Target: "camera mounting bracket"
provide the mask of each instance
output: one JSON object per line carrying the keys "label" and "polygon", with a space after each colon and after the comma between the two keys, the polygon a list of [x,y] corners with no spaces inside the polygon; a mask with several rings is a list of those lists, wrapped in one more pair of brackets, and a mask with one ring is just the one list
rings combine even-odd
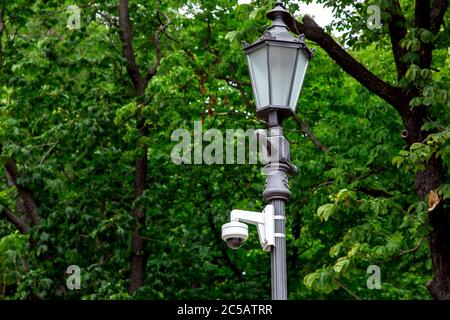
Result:
{"label": "camera mounting bracket", "polygon": [[275,235],[274,224],[274,205],[267,205],[262,212],[247,211],[243,210],[239,210],[235,209],[231,211],[230,217],[230,221],[236,221],[256,225],[259,237],[260,243],[264,251],[270,251],[272,245],[273,247],[275,243],[274,239]]}

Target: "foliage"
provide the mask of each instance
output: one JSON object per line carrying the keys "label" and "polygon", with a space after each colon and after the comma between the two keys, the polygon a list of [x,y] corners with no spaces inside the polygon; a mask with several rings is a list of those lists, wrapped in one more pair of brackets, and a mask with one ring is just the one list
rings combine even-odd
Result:
{"label": "foliage", "polygon": [[[72,31],[66,27],[67,8],[73,1],[15,0],[1,3],[8,32],[2,35],[2,60],[0,76],[0,136],[2,165],[12,158],[17,161],[20,174],[19,184],[29,187],[37,201],[42,222],[24,236],[0,212],[0,294],[6,299],[270,299],[270,257],[260,249],[255,228],[250,230],[250,237],[241,250],[230,251],[220,238],[220,228],[233,208],[260,210],[263,206],[262,195],[264,180],[259,165],[177,165],[171,162],[172,132],[181,127],[193,132],[193,121],[202,121],[203,129],[260,128],[266,126],[255,118],[246,62],[239,42],[255,40],[267,26],[265,14],[273,4],[264,0],[238,5],[235,0],[206,1],[130,1],[136,57],[140,66],[150,66],[157,58],[150,40],[160,23],[158,12],[164,12],[172,22],[160,38],[163,59],[156,75],[150,82],[141,101],[134,97],[122,56],[117,13],[118,1],[76,1],[82,12],[81,29]],[[316,147],[293,119],[286,120],[285,131],[291,143],[292,160],[299,168],[299,175],[289,179],[293,196],[287,207],[287,231],[289,299],[430,299],[425,285],[432,273],[426,238],[428,233],[427,204],[419,200],[414,190],[414,175],[430,157],[441,157],[450,168],[449,101],[448,97],[449,59],[444,37],[433,38],[426,31],[412,29],[403,44],[412,54],[406,77],[395,85],[419,87],[420,95],[409,102],[411,108],[423,104],[431,108],[434,118],[424,125],[433,130],[426,140],[406,148],[400,134],[404,126],[396,111],[348,76],[319,47],[309,67],[298,108],[300,116],[329,151],[324,153]],[[395,83],[396,79],[385,24],[380,32],[365,29],[366,3],[350,1],[318,1],[335,9],[336,19],[333,28],[344,32],[342,39],[350,53],[385,80]],[[144,205],[147,227],[140,235],[147,240],[145,285],[132,297],[127,292],[129,277],[130,238],[136,222],[129,213],[139,205]],[[148,146],[148,190],[136,201],[133,192],[133,170],[138,140]],[[0,185],[0,204],[22,216],[17,188],[3,176]],[[414,55],[418,41],[436,44],[432,69],[419,69]],[[367,266],[375,264],[381,268],[382,289],[367,290]],[[66,269],[70,265],[81,266],[81,290],[68,290]],[[141,104],[149,132],[148,137],[140,137],[135,122],[136,104]],[[446,198],[450,198],[448,178],[438,191]],[[405,1],[404,7],[410,15],[414,7]],[[294,12],[298,5],[292,2],[289,9]]]}

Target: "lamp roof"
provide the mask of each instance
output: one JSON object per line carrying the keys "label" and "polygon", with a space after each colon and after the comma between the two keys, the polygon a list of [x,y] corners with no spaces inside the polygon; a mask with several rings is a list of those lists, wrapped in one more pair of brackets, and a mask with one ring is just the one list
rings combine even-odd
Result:
{"label": "lamp roof", "polygon": [[282,2],[276,2],[275,6],[272,10],[268,12],[266,16],[272,21],[272,25],[268,27],[258,41],[250,45],[244,42],[244,51],[247,53],[251,51],[256,47],[265,42],[270,41],[285,43],[297,44],[303,51],[310,61],[314,53],[308,48],[304,42],[304,35],[302,34],[298,37],[293,36],[285,22],[290,19],[294,19],[292,15],[284,8]]}

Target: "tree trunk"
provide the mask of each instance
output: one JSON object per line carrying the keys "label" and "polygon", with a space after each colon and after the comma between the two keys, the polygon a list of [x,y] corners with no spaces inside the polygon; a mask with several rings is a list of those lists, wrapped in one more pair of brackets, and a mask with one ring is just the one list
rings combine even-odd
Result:
{"label": "tree trunk", "polygon": [[[133,210],[133,215],[138,223],[132,234],[131,243],[132,256],[131,261],[129,292],[131,295],[144,284],[144,277],[146,260],[144,254],[146,242],[139,234],[139,231],[145,228],[145,215],[144,208],[140,205]],[[148,161],[147,156],[147,148],[144,146],[139,146],[142,153],[140,157],[136,160],[135,167],[135,199],[138,199],[142,195],[146,188],[146,181]],[[149,135],[145,126],[145,122],[141,115],[138,115],[138,127],[141,136],[146,136]]]}
{"label": "tree trunk", "polygon": [[[434,274],[433,279],[426,285],[434,299],[441,300],[450,300],[450,212],[449,208],[445,208],[443,201],[440,201],[436,207],[430,208],[428,213],[431,230],[428,239]],[[421,171],[416,174],[416,190],[420,197],[423,198],[438,187],[442,183],[444,172],[442,161],[441,159],[432,158],[427,164],[425,170]]]}
{"label": "tree trunk", "polygon": [[433,226],[429,236],[429,246],[433,267],[434,278],[426,285],[434,299],[441,300],[450,300],[450,217],[449,219],[450,210],[445,208],[441,202],[435,209],[429,212],[430,225]]}
{"label": "tree trunk", "polygon": [[[156,72],[160,57],[158,53],[159,60],[150,71],[152,73],[145,78],[141,76],[134,54],[132,42],[132,29],[128,9],[128,0],[120,0],[119,7],[119,20],[123,50],[123,56],[127,63],[127,71],[133,83],[136,97],[140,98],[144,95],[147,84],[149,80]],[[133,210],[132,214],[137,223],[132,233],[131,242],[131,251],[130,282],[128,291],[131,295],[144,284],[144,279],[146,259],[144,254],[146,242],[144,238],[140,236],[140,231],[145,228],[145,215],[144,208],[140,205]],[[147,146],[137,145],[140,150],[140,155],[135,164],[135,200],[139,199],[142,195],[146,188],[147,162]],[[145,119],[141,114],[142,104],[138,104],[136,112],[136,125],[141,137],[145,137],[149,134],[145,124]],[[155,44],[159,48],[157,40]]]}
{"label": "tree trunk", "polygon": [[[450,210],[444,206],[443,201],[440,201],[436,207],[430,208],[428,213],[431,229],[428,236],[430,253],[432,261],[434,275],[432,280],[428,282],[427,286],[434,299],[441,300],[450,300]],[[418,195],[421,199],[425,199],[429,196],[431,191],[434,191],[443,183],[445,171],[442,159],[433,157],[425,165],[425,169],[416,173],[415,182],[415,188]],[[413,110],[409,115],[403,119],[408,132],[406,139],[409,146],[413,143],[418,142],[423,142],[427,135],[427,133],[420,130],[426,115],[425,108],[421,107]]]}
{"label": "tree trunk", "polygon": [[[382,80],[353,58],[350,54],[319,26],[315,22],[312,18],[306,15],[300,23],[293,18],[287,22],[290,29],[297,34],[304,33],[307,39],[314,41],[334,59],[341,68],[369,90],[377,95],[393,106],[401,116],[407,132],[406,141],[409,147],[414,143],[422,143],[428,134],[420,129],[428,115],[425,105],[410,110],[409,102],[412,98],[420,96],[419,89],[412,87],[409,91],[392,85]],[[429,246],[433,265],[434,277],[427,285],[431,294],[436,299],[450,299],[450,207],[446,209],[442,200],[438,205],[429,209],[429,218],[432,229],[429,236]],[[409,66],[403,58],[407,51],[401,45],[401,41],[406,37],[408,22],[402,10],[400,1],[396,0],[390,2],[388,13],[390,18],[387,22],[397,71],[398,81],[404,77]],[[425,29],[430,31],[437,37],[447,11],[449,1],[445,0],[424,1],[418,0],[415,4],[414,24],[417,29]],[[425,170],[416,173],[415,188],[420,198],[424,199],[429,196],[431,191],[435,191],[444,180],[445,172],[442,159],[431,158],[425,165]],[[433,44],[421,42],[419,53],[419,66],[423,69],[430,69],[433,56]]]}

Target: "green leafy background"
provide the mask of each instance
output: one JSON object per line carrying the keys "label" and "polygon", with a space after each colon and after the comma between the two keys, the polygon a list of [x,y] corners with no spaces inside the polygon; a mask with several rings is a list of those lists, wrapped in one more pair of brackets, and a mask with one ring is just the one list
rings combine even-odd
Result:
{"label": "green leafy background", "polygon": [[[134,118],[137,103],[125,66],[117,23],[118,1],[43,1],[14,0],[0,3],[6,10],[8,33],[2,36],[3,54],[0,76],[0,137],[3,163],[10,158],[16,159],[21,174],[20,183],[29,187],[37,198],[42,222],[23,236],[1,214],[0,225],[0,298],[9,299],[270,299],[270,255],[260,249],[255,228],[250,228],[250,238],[239,251],[230,250],[220,238],[220,226],[227,221],[231,208],[262,210],[264,181],[259,165],[177,165],[171,162],[172,132],[181,127],[193,132],[193,121],[202,121],[203,129],[258,129],[266,126],[256,119],[246,61],[240,41],[253,42],[268,25],[265,13],[274,5],[268,0],[239,5],[233,0],[207,1],[130,1],[135,53],[142,71],[157,59],[150,38],[159,25],[157,11],[164,12],[172,21],[160,41],[164,56],[157,74],[148,85],[143,101],[149,134],[145,139],[139,137]],[[419,200],[414,190],[414,174],[425,160],[438,155],[450,167],[449,103],[448,98],[449,68],[448,32],[435,39],[425,31],[411,29],[403,45],[412,49],[411,65],[403,82],[396,84],[396,72],[385,25],[381,30],[368,30],[365,24],[367,3],[348,1],[318,1],[335,9],[334,29],[342,32],[340,38],[350,53],[382,79],[396,85],[416,85],[423,94],[409,103],[412,108],[423,103],[430,107],[437,120],[425,124],[436,131],[425,141],[406,148],[400,134],[403,128],[400,117],[390,105],[375,96],[345,73],[314,43],[306,43],[317,50],[308,70],[297,113],[329,152],[320,151],[302,131],[294,118],[285,122],[285,133],[291,144],[292,162],[299,167],[299,175],[289,179],[293,197],[287,206],[287,248],[289,299],[431,299],[425,285],[433,277],[427,243],[427,204]],[[145,285],[132,297],[126,292],[129,279],[130,239],[135,222],[129,214],[138,204],[145,207],[146,230],[141,235],[147,239]],[[148,188],[138,200],[133,199],[133,171],[137,140],[148,146]],[[414,50],[418,40],[436,43],[432,70],[421,70],[414,62]],[[1,205],[21,214],[16,206],[17,192],[3,176],[0,185]],[[67,290],[65,271],[70,264],[81,267],[81,290]],[[67,6],[72,4],[81,7],[81,30],[69,30],[66,26]],[[369,290],[366,285],[369,265],[378,265],[381,270],[381,290]],[[450,198],[449,179],[439,191],[444,198]],[[413,1],[401,1],[408,15],[413,13]],[[299,5],[292,3],[287,7],[294,13]],[[350,3],[354,5],[350,15],[345,8]]]}

